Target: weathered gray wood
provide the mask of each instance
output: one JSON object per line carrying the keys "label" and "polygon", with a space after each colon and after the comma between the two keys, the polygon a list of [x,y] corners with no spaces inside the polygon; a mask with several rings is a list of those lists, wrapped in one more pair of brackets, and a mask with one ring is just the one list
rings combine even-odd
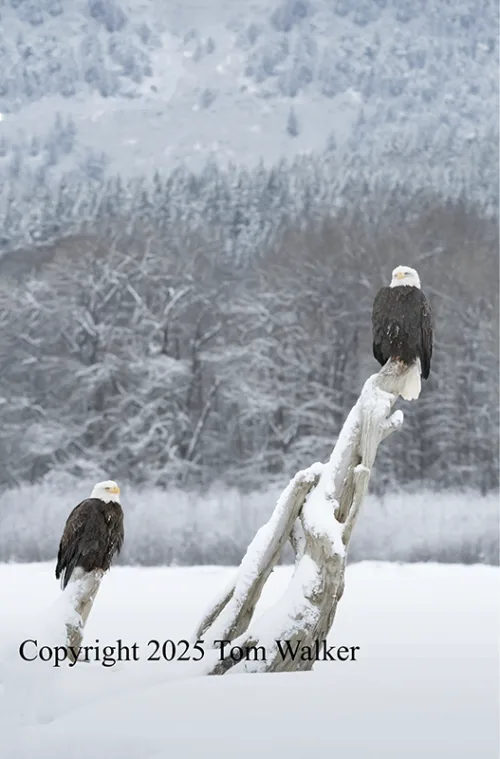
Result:
{"label": "weathered gray wood", "polygon": [[102,580],[104,573],[100,568],[89,572],[69,583],[66,589],[70,606],[70,610],[66,624],[66,640],[68,659],[74,663],[75,659],[73,651],[77,651],[82,644],[84,629]]}
{"label": "weathered gray wood", "polygon": [[[263,587],[276,563],[283,547],[289,537],[306,495],[314,485],[318,478],[316,470],[312,467],[297,474],[285,491],[281,510],[276,509],[268,523],[258,531],[247,551],[235,580],[214,603],[205,614],[196,631],[196,639],[203,639],[204,635],[209,634],[212,640],[231,640],[245,632],[252,617]],[[255,554],[255,561],[252,567],[248,568],[248,562]]]}
{"label": "weathered gray wood", "polygon": [[[351,411],[342,429],[329,461],[297,474],[279,500],[274,513],[266,526],[264,548],[260,530],[249,547],[234,584],[206,615],[198,629],[197,635],[206,634],[212,647],[215,640],[229,640],[242,649],[263,646],[268,655],[266,661],[234,660],[228,656],[216,663],[208,674],[223,674],[229,670],[250,672],[261,671],[269,672],[307,670],[312,668],[315,660],[282,658],[275,640],[298,642],[303,646],[311,646],[326,639],[333,623],[338,603],[344,593],[346,556],[354,525],[367,490],[378,446],[383,439],[400,427],[403,421],[402,412],[391,413],[398,396],[398,389],[407,370],[402,364],[389,362],[379,372],[368,379],[356,404]],[[279,603],[254,621],[253,614],[262,590],[286,540],[290,540],[296,556],[295,570],[289,585]]]}

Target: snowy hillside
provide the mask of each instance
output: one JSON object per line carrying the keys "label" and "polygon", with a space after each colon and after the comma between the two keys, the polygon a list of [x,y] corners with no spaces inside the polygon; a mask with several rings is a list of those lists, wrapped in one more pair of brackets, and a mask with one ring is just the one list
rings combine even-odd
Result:
{"label": "snowy hillside", "polygon": [[[140,515],[127,548],[129,563],[237,561],[272,500],[266,496],[254,510],[254,493],[280,490],[296,471],[315,460],[325,460],[366,377],[374,371],[370,316],[376,291],[401,262],[417,267],[436,321],[432,372],[420,402],[405,408],[404,429],[381,447],[370,491],[394,499],[390,520],[380,507],[359,538],[359,559],[498,561],[497,512],[491,506],[498,491],[498,87],[497,2],[468,0],[214,0],[0,0],[0,369],[3,383],[0,394],[0,560],[43,560],[52,556],[69,503],[57,484],[68,478],[70,491],[86,494],[87,484],[112,477],[143,506],[150,496],[149,525]],[[414,510],[409,531],[407,492],[447,494]],[[225,525],[217,536],[205,516],[210,510]],[[478,494],[479,509],[463,503]],[[459,494],[457,513],[447,493]],[[155,540],[167,522],[168,539]]]}
{"label": "snowy hillside", "polygon": [[[138,643],[139,661],[103,666],[99,662],[56,669],[43,662],[22,662],[16,653],[21,640],[32,637],[53,645],[59,590],[53,576],[53,565],[0,565],[0,730],[2,759],[105,759],[197,759],[201,756],[234,759],[235,753],[243,759],[266,756],[272,745],[275,755],[292,759],[321,755],[360,759],[379,757],[386,759],[471,759],[498,759],[498,696],[497,661],[499,576],[497,568],[365,563],[348,568],[345,591],[329,643],[360,646],[358,661],[318,663],[311,674],[239,675],[209,678],[201,677],[204,664],[147,662],[147,641],[189,638],[204,607],[227,581],[232,570],[217,568],[164,569],[115,568],[104,581],[87,626],[86,644],[112,645]],[[283,591],[291,569],[279,568],[271,577],[257,612],[275,601]]]}
{"label": "snowy hillside", "polygon": [[445,166],[473,148],[491,153],[497,146],[497,4],[494,0],[449,2],[437,0],[267,0],[170,1],[110,0],[8,0],[1,4],[0,153],[0,171],[14,178],[27,171],[57,175],[74,169],[93,178],[105,171],[125,175],[148,173],[186,159],[194,166],[201,166],[208,156],[254,164],[261,158],[268,163],[300,153],[328,149],[374,166],[376,161],[417,160]]}

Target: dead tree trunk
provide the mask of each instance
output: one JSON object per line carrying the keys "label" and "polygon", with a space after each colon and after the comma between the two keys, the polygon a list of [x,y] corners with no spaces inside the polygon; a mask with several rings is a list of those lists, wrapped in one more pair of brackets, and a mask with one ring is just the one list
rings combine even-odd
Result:
{"label": "dead tree trunk", "polygon": [[[317,463],[295,475],[279,499],[270,520],[257,532],[242,561],[234,581],[205,614],[196,631],[196,639],[204,639],[206,647],[220,650],[219,658],[207,673],[222,674],[228,671],[263,672],[308,670],[314,666],[314,660],[286,657],[276,641],[289,641],[291,646],[311,646],[326,641],[343,591],[347,549],[363,498],[367,489],[378,446],[383,439],[401,426],[403,419],[402,411],[392,412],[402,378],[407,370],[402,364],[390,362],[367,380],[359,398],[345,422],[329,460],[326,464]],[[264,586],[287,540],[291,542],[295,555],[295,570],[289,585],[279,602],[254,621],[254,611]],[[221,641],[231,641],[222,649]]]}
{"label": "dead tree trunk", "polygon": [[65,623],[66,629],[66,642],[68,659],[74,663],[75,659],[74,651],[78,651],[82,643],[85,626],[105,572],[99,568],[85,573],[81,576],[71,580],[66,589],[69,608]]}

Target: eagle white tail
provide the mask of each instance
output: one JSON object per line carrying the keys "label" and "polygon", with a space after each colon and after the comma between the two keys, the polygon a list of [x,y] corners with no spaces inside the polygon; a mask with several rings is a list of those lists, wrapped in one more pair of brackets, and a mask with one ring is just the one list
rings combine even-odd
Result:
{"label": "eagle white tail", "polygon": [[390,359],[385,365],[383,370],[387,389],[392,393],[399,396],[408,401],[414,400],[419,397],[421,389],[421,364],[419,358],[410,366],[405,365],[397,359]]}
{"label": "eagle white tail", "polygon": [[418,359],[401,378],[401,384],[399,389],[399,393],[402,398],[409,401],[418,399],[421,389],[421,365]]}
{"label": "eagle white tail", "polygon": [[420,362],[416,362],[412,367],[404,379],[403,386],[400,393],[402,398],[408,401],[418,399],[421,389],[421,377]]}

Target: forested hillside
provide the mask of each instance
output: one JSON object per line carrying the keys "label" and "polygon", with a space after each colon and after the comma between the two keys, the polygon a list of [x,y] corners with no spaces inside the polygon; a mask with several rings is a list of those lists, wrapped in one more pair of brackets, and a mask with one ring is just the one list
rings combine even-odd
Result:
{"label": "forested hillside", "polygon": [[330,188],[318,162],[286,170],[224,173],[214,168],[199,179],[157,181],[150,193],[144,188],[129,202],[129,215],[120,214],[120,199],[127,189],[119,184],[105,197],[92,223],[38,251],[17,251],[3,260],[0,296],[2,397],[0,408],[2,483],[7,488],[58,470],[96,478],[111,471],[116,479],[161,486],[196,484],[221,480],[249,487],[277,478],[282,482],[298,468],[326,456],[366,376],[377,369],[371,354],[371,307],[376,289],[389,281],[393,266],[409,262],[418,269],[435,315],[435,350],[432,373],[417,404],[405,404],[406,424],[380,451],[374,488],[418,483],[433,489],[470,487],[486,492],[498,486],[498,221],[476,205],[430,192],[405,192],[404,186],[364,194],[362,180],[345,187],[351,202],[335,207],[326,201]]}
{"label": "forested hillside", "polygon": [[199,171],[212,156],[218,164],[273,165],[282,158],[328,151],[338,171],[393,179],[403,173],[446,192],[460,192],[465,183],[468,195],[493,204],[496,200],[498,148],[498,5],[494,0],[447,2],[433,0],[258,0],[250,5],[242,0],[204,2],[152,0],[6,0],[0,3],[0,219],[2,230],[1,252],[11,245],[45,241],[52,228],[39,224],[40,216],[46,217],[47,186],[80,185],[80,206],[91,204],[106,178],[151,176],[158,167],[167,172],[187,164]]}
{"label": "forested hillside", "polygon": [[366,376],[378,367],[371,355],[370,311],[375,293],[398,263],[416,266],[435,314],[435,352],[431,377],[418,404],[407,405],[405,428],[380,450],[373,487],[384,493],[391,486],[492,490],[498,486],[498,116],[497,3],[418,0],[285,0],[274,3],[140,3],[136,0],[6,0],[0,4],[0,248],[1,488],[11,488],[62,473],[93,479],[104,476],[153,487],[205,485],[218,481],[248,488],[284,479],[298,468],[326,456]]}

